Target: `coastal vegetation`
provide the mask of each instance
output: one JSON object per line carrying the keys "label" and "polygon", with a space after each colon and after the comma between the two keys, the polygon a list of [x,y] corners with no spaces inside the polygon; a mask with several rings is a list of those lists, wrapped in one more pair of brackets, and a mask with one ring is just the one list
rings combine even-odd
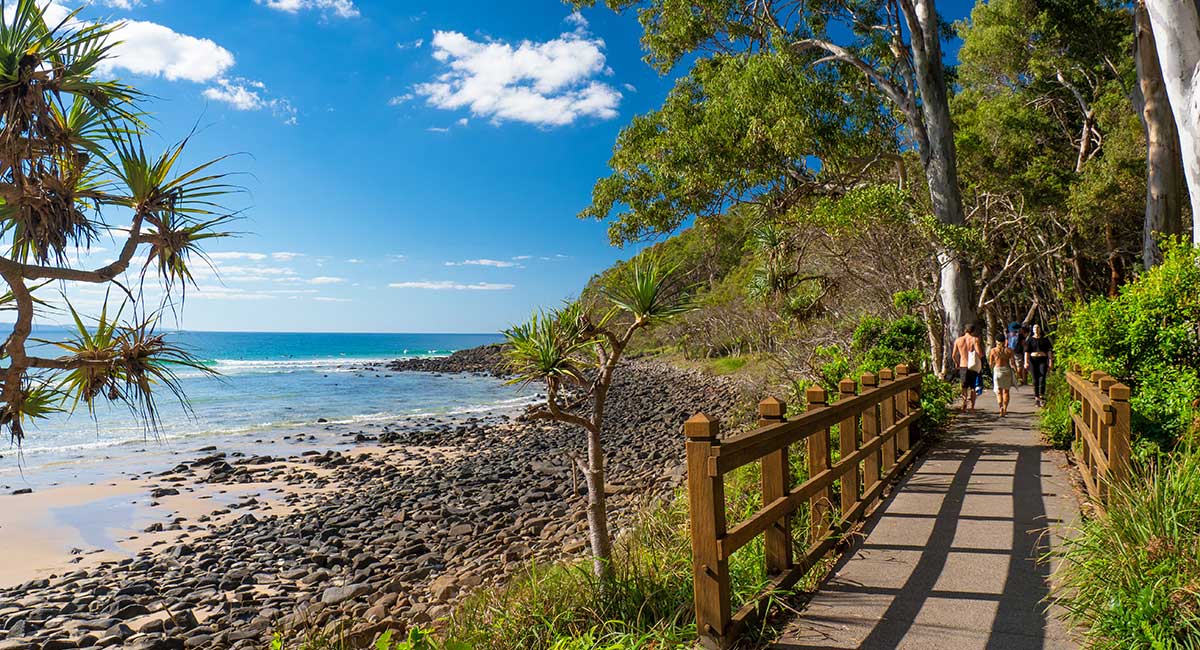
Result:
{"label": "coastal vegetation", "polygon": [[551,311],[535,314],[529,322],[506,330],[508,368],[515,376],[513,383],[543,383],[546,389],[545,406],[529,412],[527,417],[556,421],[584,429],[587,436],[586,460],[577,459],[578,469],[584,474],[588,497],[587,516],[595,576],[604,584],[611,575],[611,541],[606,503],[605,460],[602,437],[608,391],[627,347],[639,331],[661,323],[692,309],[686,288],[678,283],[672,268],[654,256],[645,256],[610,276],[599,292],[603,302],[586,307],[577,301]]}
{"label": "coastal vegetation", "polygon": [[[232,189],[214,169],[220,158],[186,170],[180,163],[187,138],[157,156],[147,152],[142,141],[147,128],[141,102],[146,98],[137,88],[108,78],[101,70],[112,51],[115,26],[80,22],[77,9],[56,24],[48,23],[43,5],[35,0],[17,0],[0,20],[0,231],[7,242],[0,260],[0,275],[8,288],[0,297],[0,310],[11,313],[14,321],[2,347],[0,426],[19,445],[30,421],[83,403],[90,411],[99,400],[123,404],[151,430],[157,428],[156,399],[164,391],[182,399],[176,373],[186,369],[209,373],[208,368],[158,331],[162,314],[180,305],[187,285],[193,281],[192,265],[206,262],[202,247],[209,240],[229,235],[223,230],[232,218],[217,202]],[[31,340],[35,320],[58,303],[45,296],[67,282],[98,285],[117,298],[111,310],[107,300],[97,319],[86,318],[66,304],[76,330],[66,341]],[[82,268],[78,261],[101,237],[119,239],[117,258],[97,268]],[[30,343],[48,344],[63,354],[52,358],[37,355]],[[145,281],[157,282],[158,290],[147,294]],[[126,272],[132,269],[135,285],[126,287]]]}
{"label": "coastal vegetation", "polygon": [[[1011,320],[1049,327],[1064,365],[1105,371],[1133,388],[1134,478],[1113,487],[1107,509],[1081,522],[1059,555],[1058,599],[1095,647],[1195,647],[1200,633],[1200,453],[1200,258],[1196,221],[1183,192],[1199,193],[1187,136],[1197,127],[1177,72],[1184,61],[1174,41],[1155,41],[1166,13],[1155,0],[1133,7],[1108,0],[979,2],[968,20],[947,25],[931,2],[745,2],[733,0],[607,0],[612,10],[637,12],[651,65],[680,76],[661,106],[626,125],[581,217],[606,221],[614,245],[652,244],[596,275],[575,300],[506,330],[506,344],[440,360],[399,362],[395,370],[486,371],[545,389],[533,408],[514,418],[438,420],[372,430],[321,421],[349,444],[379,443],[382,453],[333,450],[285,458],[235,458],[218,452],[154,476],[151,495],[171,496],[172,484],[301,483],[313,492],[292,498],[293,514],[261,520],[232,511],[203,543],[181,539],[131,561],[0,590],[4,637],[67,640],[66,613],[103,619],[115,646],[163,632],[187,636],[191,647],[246,647],[268,638],[273,650],[506,650],[565,650],[687,647],[697,640],[687,496],[681,491],[684,418],[703,411],[734,429],[750,425],[752,401],[771,394],[799,412],[812,385],[835,393],[841,380],[904,363],[923,372],[921,431],[931,438],[952,420],[947,343],[977,319],[994,341]],[[159,323],[183,298],[208,241],[226,236],[230,217],[217,204],[231,189],[214,161],[183,170],[184,141],[157,157],[145,151],[140,91],[100,76],[112,29],[69,19],[49,26],[35,0],[19,0],[0,28],[0,229],[10,243],[0,271],[9,288],[0,305],[17,319],[3,350],[1,426],[19,443],[30,419],[107,400],[125,404],[153,430],[158,393],[179,394],[177,371],[211,371],[159,332]],[[117,297],[93,319],[65,305],[77,331],[56,345],[57,359],[32,354],[32,326],[59,280],[100,285]],[[730,558],[735,607],[768,585],[761,539]],[[731,521],[763,507],[760,468],[754,462],[731,473],[724,486]],[[1041,424],[1050,443],[1069,448],[1074,403],[1055,376]],[[112,232],[123,240],[117,260],[97,269],[74,268],[72,254]],[[962,40],[955,66],[947,65],[941,47],[953,33]],[[788,470],[796,485],[810,476],[799,452]],[[63,592],[92,592],[87,603],[63,605]],[[797,589],[812,588],[829,568],[828,558]],[[793,592],[770,595],[785,609]]]}

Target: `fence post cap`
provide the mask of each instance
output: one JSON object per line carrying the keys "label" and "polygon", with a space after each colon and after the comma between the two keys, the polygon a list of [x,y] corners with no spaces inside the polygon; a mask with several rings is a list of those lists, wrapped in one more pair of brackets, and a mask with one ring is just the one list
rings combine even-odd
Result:
{"label": "fence post cap", "polygon": [[806,402],[810,405],[824,405],[826,402],[826,393],[825,389],[819,386],[811,386],[805,389],[805,396]]}
{"label": "fence post cap", "polygon": [[1089,379],[1091,383],[1097,383],[1107,375],[1102,371],[1096,370],[1091,373]]}
{"label": "fence post cap", "polygon": [[857,383],[851,378],[847,377],[839,382],[839,392],[844,395],[853,395],[857,389]]}
{"label": "fence post cap", "polygon": [[892,370],[888,368],[884,368],[879,371],[878,376],[881,381],[889,381],[893,380],[894,376]]}
{"label": "fence post cap", "polygon": [[684,425],[684,433],[687,438],[697,440],[712,440],[716,438],[719,428],[719,422],[702,413],[698,413],[687,420]]}
{"label": "fence post cap", "polygon": [[1116,401],[1128,401],[1131,394],[1131,389],[1123,383],[1115,383],[1108,387],[1109,398]]}
{"label": "fence post cap", "polygon": [[768,397],[759,402],[758,411],[761,418],[782,418],[786,410],[786,404],[782,401],[774,397]]}
{"label": "fence post cap", "polygon": [[897,376],[906,376],[911,373],[908,364],[900,364],[895,367],[894,371]]}
{"label": "fence post cap", "polygon": [[868,372],[862,374],[860,380],[863,386],[877,386],[877,376],[873,373]]}

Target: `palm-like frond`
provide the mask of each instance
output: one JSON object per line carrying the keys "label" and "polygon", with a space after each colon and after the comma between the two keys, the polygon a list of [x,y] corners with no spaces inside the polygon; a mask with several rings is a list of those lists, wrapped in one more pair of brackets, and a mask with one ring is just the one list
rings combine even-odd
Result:
{"label": "palm-like frond", "polygon": [[7,427],[13,442],[19,444],[25,436],[24,425],[30,421],[49,417],[53,413],[61,412],[62,395],[53,388],[45,384],[31,385],[27,381],[20,392],[20,398],[13,403],[6,403],[0,407],[0,428]]}
{"label": "palm-like frond", "polygon": [[655,323],[693,310],[695,306],[686,287],[680,285],[675,275],[679,266],[666,263],[662,258],[652,253],[644,253],[631,261],[612,275],[601,289],[602,294],[614,305],[642,322]]}
{"label": "palm-like frond", "polygon": [[232,193],[237,188],[223,181],[227,174],[209,172],[213,167],[229,157],[224,155],[186,171],[176,172],[176,165],[189,140],[185,139],[170,147],[156,158],[146,153],[140,133],[110,131],[109,136],[113,152],[107,159],[110,171],[127,190],[122,203],[141,215],[154,215],[168,212],[177,217],[194,219],[212,216],[221,211],[221,206],[214,199]]}
{"label": "palm-like frond", "polygon": [[589,333],[582,310],[576,302],[559,309],[534,313],[528,322],[512,327],[504,332],[507,348],[508,367],[515,375],[511,383],[527,383],[535,381],[552,382],[556,385],[585,382],[584,369],[592,352],[592,345],[598,340]]}
{"label": "palm-like frond", "polygon": [[183,223],[169,212],[159,216],[151,218],[151,230],[143,235],[151,248],[142,272],[154,266],[169,291],[176,282],[195,284],[191,262],[195,257],[213,269],[211,260],[200,245],[206,240],[232,236],[231,232],[217,229],[234,219],[233,215],[225,215],[197,223]]}
{"label": "palm-like frond", "polygon": [[133,412],[142,416],[150,428],[158,428],[156,387],[164,387],[187,408],[186,398],[179,385],[178,369],[188,369],[210,374],[216,373],[184,348],[170,342],[165,335],[156,332],[158,315],[151,315],[127,325],[120,324],[120,309],[115,317],[109,318],[107,299],[93,329],[89,328],[68,301],[68,308],[73,318],[76,330],[69,340],[50,343],[69,353],[63,360],[73,368],[62,375],[56,388],[65,398],[72,400],[71,411],[82,401],[93,414],[97,398],[126,404]]}

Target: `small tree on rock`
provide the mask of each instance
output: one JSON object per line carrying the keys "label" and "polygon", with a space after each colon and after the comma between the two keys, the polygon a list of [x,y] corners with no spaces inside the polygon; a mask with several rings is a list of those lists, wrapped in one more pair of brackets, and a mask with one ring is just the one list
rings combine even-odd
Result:
{"label": "small tree on rock", "polygon": [[611,576],[611,538],[608,526],[605,486],[605,460],[602,437],[606,400],[619,362],[636,332],[677,316],[692,309],[687,290],[676,281],[675,269],[653,255],[643,255],[626,264],[609,277],[600,288],[600,315],[597,320],[581,302],[572,302],[558,309],[537,313],[526,323],[515,326],[506,331],[509,367],[516,375],[514,383],[545,383],[547,401],[530,412],[530,417],[574,425],[586,431],[587,458],[578,465],[585,476],[588,497],[587,518],[595,575],[605,581]]}

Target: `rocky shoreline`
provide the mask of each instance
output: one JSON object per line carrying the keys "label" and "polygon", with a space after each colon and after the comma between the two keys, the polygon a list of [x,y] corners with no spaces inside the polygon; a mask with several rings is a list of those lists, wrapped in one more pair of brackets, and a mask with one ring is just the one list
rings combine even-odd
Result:
{"label": "rocky shoreline", "polygon": [[[492,416],[401,427],[381,423],[343,431],[354,450],[309,451],[289,458],[255,457],[230,458],[216,450],[155,476],[148,488],[161,499],[202,486],[209,488],[259,486],[281,497],[245,496],[240,501],[194,519],[179,518],[165,527],[176,537],[130,558],[0,590],[0,650],[121,647],[139,650],[191,648],[264,648],[274,630],[348,624],[353,637],[368,643],[382,629],[427,624],[448,613],[456,601],[478,586],[499,582],[526,562],[584,553],[584,496],[573,492],[571,455],[583,449],[583,437],[575,430],[522,417]],[[640,360],[623,368],[611,390],[605,438],[614,529],[619,530],[648,497],[672,492],[684,477],[682,422],[698,410],[727,419],[744,413],[744,388],[735,381]],[[387,366],[390,371],[501,373],[497,345],[439,359],[398,361]]]}
{"label": "rocky shoreline", "polygon": [[443,373],[473,373],[501,377],[508,374],[504,357],[502,344],[494,344],[457,351],[447,356],[433,357],[418,357],[395,360],[387,363],[367,366],[373,370],[400,372],[405,371],[413,371]]}

